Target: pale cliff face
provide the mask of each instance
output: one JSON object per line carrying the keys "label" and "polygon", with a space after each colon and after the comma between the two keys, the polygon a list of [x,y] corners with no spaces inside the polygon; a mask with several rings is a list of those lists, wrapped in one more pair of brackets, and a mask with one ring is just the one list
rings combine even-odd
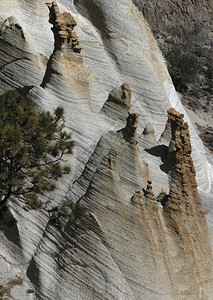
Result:
{"label": "pale cliff face", "polygon": [[[44,208],[38,211],[25,211],[18,198],[11,201],[9,207],[16,221],[12,228],[7,228],[0,232],[1,243],[0,266],[8,269],[10,279],[0,271],[3,288],[17,276],[23,280],[8,289],[11,299],[33,299],[24,291],[28,288],[34,288],[38,299],[46,300],[71,299],[75,300],[154,299],[212,299],[212,256],[211,241],[202,204],[198,194],[195,173],[196,168],[199,188],[210,190],[211,168],[206,159],[201,142],[190,124],[190,118],[185,113],[185,118],[189,123],[189,128],[182,118],[184,110],[176,94],[161,54],[147,24],[130,0],[109,1],[105,0],[92,1],[84,0],[73,1],[60,0],[58,6],[55,1],[45,5],[42,1],[16,2],[9,8],[4,0],[0,5],[3,18],[0,30],[0,54],[2,58],[0,73],[0,91],[17,88],[36,104],[39,109],[51,110],[60,104],[65,110],[67,129],[71,132],[76,143],[73,157],[69,161],[72,167],[72,173],[59,182],[58,189],[52,194],[44,196],[42,200],[52,206],[68,201],[72,203],[72,217],[69,221],[62,217],[56,222]],[[191,157],[191,141],[195,167]]]}

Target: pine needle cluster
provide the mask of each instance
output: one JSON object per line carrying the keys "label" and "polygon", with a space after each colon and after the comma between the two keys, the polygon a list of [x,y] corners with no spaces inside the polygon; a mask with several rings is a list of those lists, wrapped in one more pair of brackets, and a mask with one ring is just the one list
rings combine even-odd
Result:
{"label": "pine needle cluster", "polygon": [[56,181],[65,174],[70,173],[70,166],[64,162],[64,155],[71,154],[75,143],[71,140],[71,136],[65,129],[64,111],[62,107],[57,107],[52,115],[50,112],[37,112],[32,102],[21,97],[19,93],[15,91],[9,91],[3,95],[0,104],[0,206],[5,205],[6,201],[12,196],[21,197],[28,201],[28,205],[32,208],[38,208],[41,203],[38,196],[48,191],[53,191],[56,187]]}

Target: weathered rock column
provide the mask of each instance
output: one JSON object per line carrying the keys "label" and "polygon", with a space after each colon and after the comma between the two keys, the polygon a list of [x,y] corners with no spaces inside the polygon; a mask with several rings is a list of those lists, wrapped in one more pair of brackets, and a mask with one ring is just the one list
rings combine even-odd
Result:
{"label": "weathered rock column", "polygon": [[[184,115],[177,112],[173,107],[168,110],[168,119],[171,125],[171,132],[172,138],[168,150],[167,163],[169,166],[169,171],[171,186],[168,197],[163,204],[164,208],[164,216],[166,223],[165,231],[167,235],[168,251],[172,267],[171,272],[173,279],[175,294],[181,295],[187,299],[187,294],[190,295],[190,299],[205,299],[206,295],[210,295],[210,290],[212,285],[209,280],[212,276],[213,269],[212,266],[212,256],[211,241],[205,216],[200,197],[197,190],[197,186],[195,176],[195,171],[191,155],[191,147],[190,136],[187,123],[183,120]],[[202,290],[202,296],[200,296],[200,290]]]}

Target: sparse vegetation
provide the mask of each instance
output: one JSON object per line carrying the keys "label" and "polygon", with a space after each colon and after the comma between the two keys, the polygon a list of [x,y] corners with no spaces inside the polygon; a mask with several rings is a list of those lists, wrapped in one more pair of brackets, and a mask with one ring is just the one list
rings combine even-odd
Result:
{"label": "sparse vegetation", "polygon": [[188,43],[178,42],[173,42],[170,46],[164,53],[168,64],[168,69],[173,81],[175,86],[178,91],[183,91],[186,87],[187,84],[193,82],[193,81],[197,75],[200,68],[199,58],[197,57],[201,55],[199,47],[199,54],[198,51],[198,47],[194,48],[192,44]]}
{"label": "sparse vegetation", "polygon": [[159,196],[162,196],[166,194],[166,192],[165,192],[161,189],[160,193],[159,191]]}
{"label": "sparse vegetation", "polygon": [[56,108],[53,114],[49,112],[37,112],[33,104],[28,100],[23,98],[15,91],[10,91],[3,95],[0,105],[0,113],[1,117],[0,122],[0,207],[3,207],[11,196],[19,197],[24,199],[29,207],[35,209],[41,206],[41,202],[38,196],[48,191],[53,191],[56,187],[56,181],[65,174],[70,173],[70,166],[63,161],[64,156],[72,153],[74,143],[71,139],[71,135],[65,131],[64,109],[60,107]]}
{"label": "sparse vegetation", "polygon": [[73,201],[66,201],[59,205],[58,205],[54,207],[47,211],[52,214],[51,215],[51,220],[55,225],[60,227],[62,219],[73,221],[74,219],[74,213],[75,205],[71,202]]}
{"label": "sparse vegetation", "polygon": [[204,145],[206,145],[212,153],[213,151],[213,129],[212,127],[208,127],[200,126],[199,124],[195,123],[197,127],[200,132],[199,137],[200,135],[200,137],[203,141]]}
{"label": "sparse vegetation", "polygon": [[31,289],[30,289],[26,291],[28,292],[26,293],[30,294],[35,293],[35,291]]}
{"label": "sparse vegetation", "polygon": [[167,196],[166,192],[161,189],[161,191],[160,191],[158,196],[157,196],[156,200],[162,204],[162,206],[165,201],[165,199]]}
{"label": "sparse vegetation", "polygon": [[[212,115],[213,107],[213,103],[212,99],[213,91],[213,68],[212,64],[213,58],[213,50],[212,46],[202,45],[185,40],[185,41],[178,37],[172,37],[165,33],[159,33],[158,31],[155,35],[164,56],[166,58],[169,71],[174,83],[176,90],[181,93],[181,101],[186,107],[192,110],[203,118],[207,123],[212,124],[213,113]],[[200,136],[206,146],[212,151],[212,144],[210,141],[212,138],[212,133],[204,134],[201,132]],[[184,63],[185,59],[187,63]]]}
{"label": "sparse vegetation", "polygon": [[193,97],[197,97],[198,99],[199,95],[199,89],[198,88],[193,86],[190,90],[189,93],[190,96]]}

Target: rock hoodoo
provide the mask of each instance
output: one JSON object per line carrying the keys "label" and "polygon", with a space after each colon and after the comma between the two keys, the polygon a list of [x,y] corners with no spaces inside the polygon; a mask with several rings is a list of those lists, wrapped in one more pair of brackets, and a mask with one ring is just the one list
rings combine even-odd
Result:
{"label": "rock hoodoo", "polygon": [[171,125],[171,135],[172,137],[168,149],[167,163],[172,167],[171,171],[172,181],[176,180],[178,182],[182,184],[185,189],[187,186],[187,182],[189,182],[191,186],[195,189],[197,188],[197,184],[195,178],[195,170],[193,164],[192,158],[191,157],[191,153],[192,149],[191,148],[190,135],[189,131],[188,124],[184,122],[184,115],[177,112],[173,107],[168,110],[168,120]]}
{"label": "rock hoodoo", "polygon": [[155,131],[152,123],[148,123],[144,129],[142,135],[140,136],[141,144],[144,148],[149,148],[155,145],[156,145],[157,141],[156,140]]}
{"label": "rock hoodoo", "polygon": [[[70,97],[67,95],[72,94],[72,99],[80,105],[86,105],[90,109],[89,105],[90,95],[90,85],[93,80],[93,76],[90,70],[83,65],[83,58],[81,54],[81,47],[77,36],[73,29],[77,24],[76,22],[70,13],[66,12],[61,13],[57,4],[54,0],[52,3],[45,3],[49,9],[49,22],[53,25],[52,29],[54,36],[54,50],[48,61],[45,75],[41,84],[42,88],[47,88],[56,92],[56,97],[61,93],[61,97]],[[55,85],[58,88],[55,90]]]}
{"label": "rock hoodoo", "polygon": [[127,122],[126,126],[125,128],[121,130],[123,135],[125,139],[131,143],[137,143],[136,131],[138,124],[138,118],[140,115],[136,112],[133,110],[129,110],[128,113],[128,117],[126,118]]}
{"label": "rock hoodoo", "polygon": [[[178,270],[180,265],[185,266],[186,274],[191,274],[190,278],[182,273],[180,268],[175,276],[183,275],[174,283],[178,282],[179,288],[183,285],[187,286],[188,295],[199,294],[199,289],[195,283],[199,281],[203,289],[203,296],[199,299],[206,299],[204,296],[208,294],[210,286],[208,282],[213,270],[212,265],[212,252],[210,238],[205,216],[200,197],[198,193],[193,162],[191,158],[191,145],[188,124],[183,121],[184,115],[177,112],[173,107],[168,110],[168,120],[171,125],[171,132],[172,138],[168,150],[167,162],[169,165],[169,171],[171,187],[169,194],[165,202],[163,203],[165,220],[167,225],[165,229],[168,236],[168,241],[171,237],[177,250],[178,260],[173,259],[173,255],[171,255],[173,267]],[[205,268],[205,275],[202,273]]]}
{"label": "rock hoodoo", "polygon": [[73,51],[77,53],[81,53],[81,48],[79,44],[78,38],[76,34],[73,30],[74,28],[77,24],[73,17],[72,17],[70,13],[66,12],[60,13],[57,3],[54,1],[51,3],[45,3],[48,7],[50,12],[49,17],[49,22],[53,25],[52,30],[54,34],[55,44],[55,50],[61,50],[64,48],[68,48]]}
{"label": "rock hoodoo", "polygon": [[[85,191],[77,204],[82,212],[86,211],[97,219],[99,232],[90,225],[91,218],[83,217],[85,226],[93,232],[93,236],[102,241],[102,250],[93,244],[84,257],[86,265],[90,264],[91,249],[100,256],[100,251],[110,253],[109,267],[98,265],[95,259],[93,263],[94,269],[106,273],[111,272],[114,263],[118,266],[125,279],[127,288],[131,290],[133,294],[126,292],[128,299],[168,299],[188,299],[188,294],[192,300],[203,299],[212,292],[211,276],[212,270],[212,250],[206,221],[201,202],[194,183],[195,177],[190,154],[191,150],[190,138],[187,126],[184,122],[182,115],[172,108],[168,110],[168,122],[171,126],[172,143],[175,147],[168,146],[174,158],[170,166],[170,191],[168,195],[163,191],[161,204],[156,201],[156,196],[153,191],[153,182],[149,178],[147,170],[148,166],[142,163],[143,153],[137,152],[136,137],[136,131],[138,119],[138,114],[130,109],[126,127],[118,132],[109,132],[100,140],[81,177],[75,184],[83,187],[88,180]],[[107,299],[113,299],[109,294],[108,289],[100,293],[107,293]],[[95,276],[91,275],[90,280],[96,285]],[[98,291],[95,287],[93,298],[97,298]],[[80,271],[73,276],[81,278]],[[74,230],[78,237],[78,224]],[[85,232],[89,232],[84,228],[80,228]],[[81,247],[85,247],[81,239]],[[202,291],[202,297],[200,297],[200,287]],[[187,180],[183,179],[186,174]]]}

